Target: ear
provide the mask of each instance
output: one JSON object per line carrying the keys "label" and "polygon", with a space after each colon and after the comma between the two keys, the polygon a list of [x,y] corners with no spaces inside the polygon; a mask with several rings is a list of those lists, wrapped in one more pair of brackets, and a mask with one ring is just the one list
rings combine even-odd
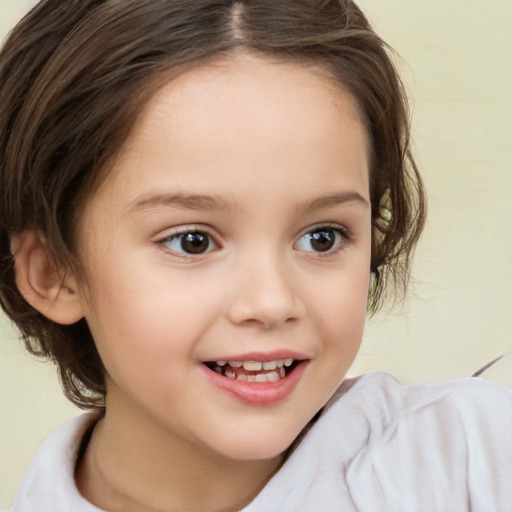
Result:
{"label": "ear", "polygon": [[29,230],[11,236],[11,251],[15,259],[15,269],[16,283],[20,292],[28,303],[43,315],[56,323],[69,325],[75,323],[84,316],[81,299],[79,295],[76,281],[72,276],[60,274],[54,263],[42,234]]}

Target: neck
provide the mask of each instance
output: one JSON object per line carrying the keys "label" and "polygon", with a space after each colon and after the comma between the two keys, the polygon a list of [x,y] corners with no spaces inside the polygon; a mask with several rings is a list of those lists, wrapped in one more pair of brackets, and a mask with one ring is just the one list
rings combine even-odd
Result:
{"label": "neck", "polygon": [[249,503],[265,485],[281,463],[281,456],[263,460],[236,460],[224,457],[207,447],[200,446],[169,431],[144,414],[130,415],[122,406],[110,407],[107,401],[107,413],[95,428],[83,457],[77,468],[76,477],[78,487],[83,496],[98,507],[107,510],[167,512],[189,510],[214,512],[239,510]]}

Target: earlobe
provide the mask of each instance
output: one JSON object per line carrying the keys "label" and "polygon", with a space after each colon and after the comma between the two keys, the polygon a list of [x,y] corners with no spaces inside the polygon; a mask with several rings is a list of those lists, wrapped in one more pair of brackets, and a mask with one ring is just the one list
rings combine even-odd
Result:
{"label": "earlobe", "polygon": [[15,259],[15,269],[16,283],[20,292],[28,303],[43,315],[56,323],[69,325],[75,323],[84,316],[81,299],[78,292],[78,288],[75,279],[68,275],[62,275],[55,266],[43,236],[35,231],[25,231],[11,236],[11,251]]}

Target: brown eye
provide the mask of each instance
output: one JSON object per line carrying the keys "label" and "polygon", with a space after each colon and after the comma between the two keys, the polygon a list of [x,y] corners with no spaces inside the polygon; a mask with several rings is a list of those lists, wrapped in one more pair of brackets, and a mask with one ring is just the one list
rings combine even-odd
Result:
{"label": "brown eye", "polygon": [[197,255],[209,252],[217,247],[210,236],[206,233],[197,231],[180,233],[167,238],[163,243],[166,247],[174,252],[181,254]]}
{"label": "brown eye", "polygon": [[198,233],[189,233],[181,236],[181,247],[183,251],[192,254],[200,254],[207,251],[210,244],[209,237],[203,233],[196,232]]}
{"label": "brown eye", "polygon": [[342,244],[345,237],[343,232],[340,228],[321,227],[313,230],[303,235],[296,244],[296,248],[302,251],[309,252],[324,253],[335,250]]}
{"label": "brown eye", "polygon": [[333,230],[327,230],[323,229],[313,232],[310,236],[310,244],[313,249],[318,252],[325,252],[331,249],[334,245],[336,236]]}

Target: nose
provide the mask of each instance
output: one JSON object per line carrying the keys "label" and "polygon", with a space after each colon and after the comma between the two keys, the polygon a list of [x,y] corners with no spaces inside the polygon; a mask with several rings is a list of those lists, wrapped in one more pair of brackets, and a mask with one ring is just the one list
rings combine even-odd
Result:
{"label": "nose", "polygon": [[304,307],[298,296],[297,289],[298,285],[296,277],[288,266],[276,256],[261,256],[257,258],[253,258],[242,265],[232,274],[231,293],[227,314],[231,322],[238,325],[253,325],[268,329],[290,324],[297,322],[304,312]]}

